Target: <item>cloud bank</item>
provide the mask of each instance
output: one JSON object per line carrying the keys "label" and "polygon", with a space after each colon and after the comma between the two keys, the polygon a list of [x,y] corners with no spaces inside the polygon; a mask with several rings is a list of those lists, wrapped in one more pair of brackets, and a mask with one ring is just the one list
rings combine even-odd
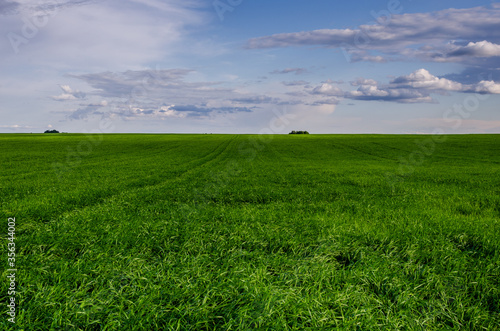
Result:
{"label": "cloud bank", "polygon": [[475,84],[464,84],[444,78],[440,78],[431,74],[427,69],[419,69],[407,75],[401,76],[394,79],[387,84],[380,83],[372,79],[359,78],[350,82],[351,86],[358,87],[355,91],[343,91],[339,88],[328,83],[324,83],[313,88],[308,93],[318,95],[342,97],[348,99],[370,101],[389,101],[401,103],[425,103],[436,102],[430,94],[441,94],[449,92],[475,93],[490,94],[500,94],[500,84],[493,81],[481,81]]}
{"label": "cloud bank", "polygon": [[496,70],[500,65],[500,9],[499,4],[493,4],[490,8],[484,7],[479,7],[464,9],[448,9],[436,12],[393,15],[385,20],[359,26],[357,29],[325,29],[277,34],[255,38],[248,40],[245,47],[249,49],[258,49],[309,46],[316,46],[341,49],[351,62],[364,61],[377,62],[417,60],[431,62],[451,62],[483,68],[485,72]]}

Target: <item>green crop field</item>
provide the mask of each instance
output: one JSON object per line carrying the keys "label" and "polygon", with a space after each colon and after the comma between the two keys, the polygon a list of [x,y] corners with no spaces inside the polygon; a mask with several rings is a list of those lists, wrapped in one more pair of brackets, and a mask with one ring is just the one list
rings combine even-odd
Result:
{"label": "green crop field", "polygon": [[[415,135],[156,135],[0,134],[0,173],[3,275],[1,291],[2,313],[0,329],[53,330],[311,330],[340,328],[350,330],[497,330],[500,324],[500,135],[419,136]],[[16,325],[8,321],[8,253],[7,220],[15,217]]]}

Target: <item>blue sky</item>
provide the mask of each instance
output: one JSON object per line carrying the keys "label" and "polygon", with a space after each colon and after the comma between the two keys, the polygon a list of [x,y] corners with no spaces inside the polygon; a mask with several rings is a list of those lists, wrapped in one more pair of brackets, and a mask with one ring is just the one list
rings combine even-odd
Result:
{"label": "blue sky", "polygon": [[292,130],[307,130],[312,133],[500,133],[500,3],[493,1],[438,1],[394,0],[376,1],[228,0],[0,0],[0,115],[0,132],[42,132],[48,128],[71,132],[287,133]]}

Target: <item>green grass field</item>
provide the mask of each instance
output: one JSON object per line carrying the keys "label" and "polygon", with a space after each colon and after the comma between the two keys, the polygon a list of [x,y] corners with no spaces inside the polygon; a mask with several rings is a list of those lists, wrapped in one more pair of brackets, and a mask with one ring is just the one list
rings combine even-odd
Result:
{"label": "green grass field", "polygon": [[[339,328],[350,330],[497,330],[500,322],[500,135],[426,136],[398,135],[136,135],[6,134],[0,136],[2,265],[7,266],[7,218],[16,217],[17,314],[15,328],[8,320],[7,306],[3,304],[0,330],[56,330],[311,330]],[[7,303],[8,281],[4,270],[0,295],[2,303]]]}

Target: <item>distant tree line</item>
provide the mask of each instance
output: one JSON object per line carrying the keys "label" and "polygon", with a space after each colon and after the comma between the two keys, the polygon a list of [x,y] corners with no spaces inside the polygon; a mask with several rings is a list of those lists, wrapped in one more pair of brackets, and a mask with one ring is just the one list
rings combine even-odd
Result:
{"label": "distant tree line", "polygon": [[288,134],[309,134],[309,132],[307,131],[292,131]]}
{"label": "distant tree line", "polygon": [[55,130],[47,130],[43,133],[59,133],[59,131]]}

